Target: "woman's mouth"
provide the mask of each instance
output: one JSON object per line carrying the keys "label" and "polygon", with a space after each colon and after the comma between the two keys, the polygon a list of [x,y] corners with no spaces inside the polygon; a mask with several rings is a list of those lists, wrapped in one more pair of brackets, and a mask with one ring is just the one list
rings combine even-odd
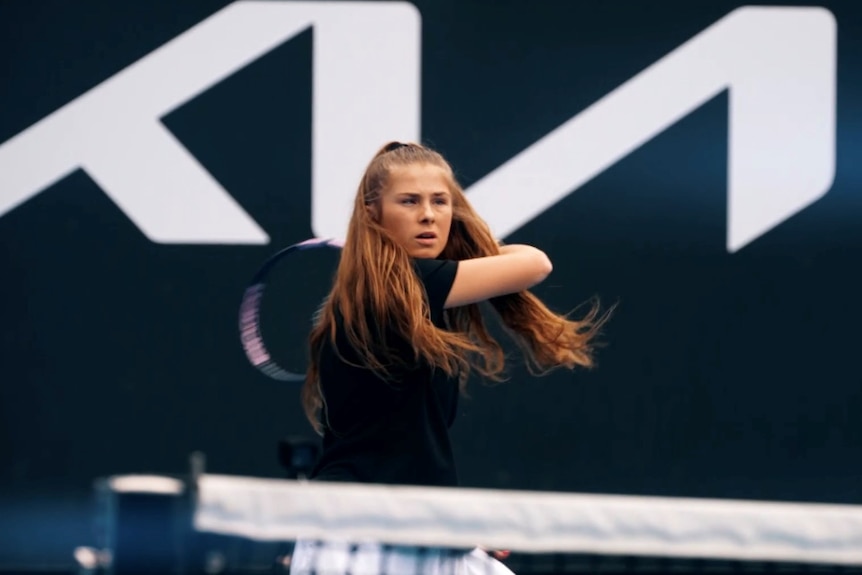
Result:
{"label": "woman's mouth", "polygon": [[430,245],[434,244],[437,238],[436,234],[432,232],[426,232],[415,236],[418,242],[423,245]]}

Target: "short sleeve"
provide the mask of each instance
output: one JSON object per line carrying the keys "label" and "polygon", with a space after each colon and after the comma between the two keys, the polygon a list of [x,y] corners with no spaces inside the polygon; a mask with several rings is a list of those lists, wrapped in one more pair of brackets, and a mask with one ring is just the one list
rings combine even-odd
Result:
{"label": "short sleeve", "polygon": [[454,282],[459,262],[452,260],[424,259],[417,258],[414,261],[417,272],[424,285],[428,298],[432,319],[437,318],[442,312],[447,298]]}

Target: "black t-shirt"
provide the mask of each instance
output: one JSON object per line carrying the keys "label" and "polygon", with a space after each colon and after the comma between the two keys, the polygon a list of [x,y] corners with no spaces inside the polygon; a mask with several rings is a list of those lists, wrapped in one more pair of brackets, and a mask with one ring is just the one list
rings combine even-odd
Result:
{"label": "black t-shirt", "polygon": [[[317,480],[443,486],[454,486],[458,483],[448,432],[455,419],[459,391],[457,380],[423,363],[394,371],[395,376],[385,381],[366,368],[358,367],[359,357],[351,347],[339,321],[336,336],[338,351],[349,363],[342,360],[329,341],[322,347],[320,361],[320,380],[325,405],[321,415],[324,426],[323,451],[310,477]],[[455,278],[458,262],[448,260],[414,259],[415,268],[425,288],[433,324],[444,329],[444,304]],[[410,342],[399,341],[389,329],[386,344],[410,354]]]}

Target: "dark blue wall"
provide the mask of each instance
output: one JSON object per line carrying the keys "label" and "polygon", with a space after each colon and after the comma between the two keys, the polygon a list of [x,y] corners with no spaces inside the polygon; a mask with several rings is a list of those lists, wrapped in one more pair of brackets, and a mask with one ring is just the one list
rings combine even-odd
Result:
{"label": "dark blue wall", "polygon": [[[862,503],[862,377],[857,366],[862,314],[862,174],[859,161],[862,145],[862,7],[847,0],[824,2],[838,22],[837,165],[833,187],[822,199],[733,254],[725,248],[728,96],[722,93],[506,239],[545,248],[555,264],[554,274],[534,291],[556,309],[565,310],[593,295],[618,305],[595,371],[533,379],[515,365],[510,382],[490,388],[474,384],[453,432],[463,483],[469,486],[637,494]],[[250,368],[239,344],[235,318],[242,289],[258,265],[278,247],[310,237],[311,32],[305,32],[163,118],[164,123],[270,236],[268,246],[166,245],[149,241],[83,171],[74,173],[0,218],[0,564],[66,563],[73,545],[91,543],[91,481],[108,473],[182,473],[190,451],[204,451],[212,472],[279,477],[276,444],[285,435],[313,436],[300,411],[297,387],[268,380]],[[501,2],[416,0],[422,19],[422,137],[449,157],[465,185],[471,184],[741,4],[736,1]],[[21,0],[0,3],[0,144],[226,5],[223,1],[189,0],[181,3]],[[306,278],[276,278],[282,296],[270,304],[272,335],[285,360],[295,360],[285,348],[299,347],[313,302],[324,291],[330,262],[318,263]]]}

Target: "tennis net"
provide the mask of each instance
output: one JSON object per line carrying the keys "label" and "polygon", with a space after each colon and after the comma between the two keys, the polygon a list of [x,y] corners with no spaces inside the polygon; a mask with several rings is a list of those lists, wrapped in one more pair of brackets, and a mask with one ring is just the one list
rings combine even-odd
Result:
{"label": "tennis net", "polygon": [[[206,554],[231,541],[242,541],[248,550],[256,546],[260,563],[283,573],[329,575],[460,573],[490,574],[505,573],[672,572],[862,572],[862,506],[730,500],[646,497],[460,488],[441,488],[331,483],[202,474],[172,493],[187,496],[190,532],[208,539]],[[127,493],[146,491],[148,481],[162,490],[154,495],[171,496],[156,478],[112,477],[112,490]],[[230,562],[209,562],[205,573],[230,572]],[[500,562],[493,559],[495,549],[512,553]]]}

